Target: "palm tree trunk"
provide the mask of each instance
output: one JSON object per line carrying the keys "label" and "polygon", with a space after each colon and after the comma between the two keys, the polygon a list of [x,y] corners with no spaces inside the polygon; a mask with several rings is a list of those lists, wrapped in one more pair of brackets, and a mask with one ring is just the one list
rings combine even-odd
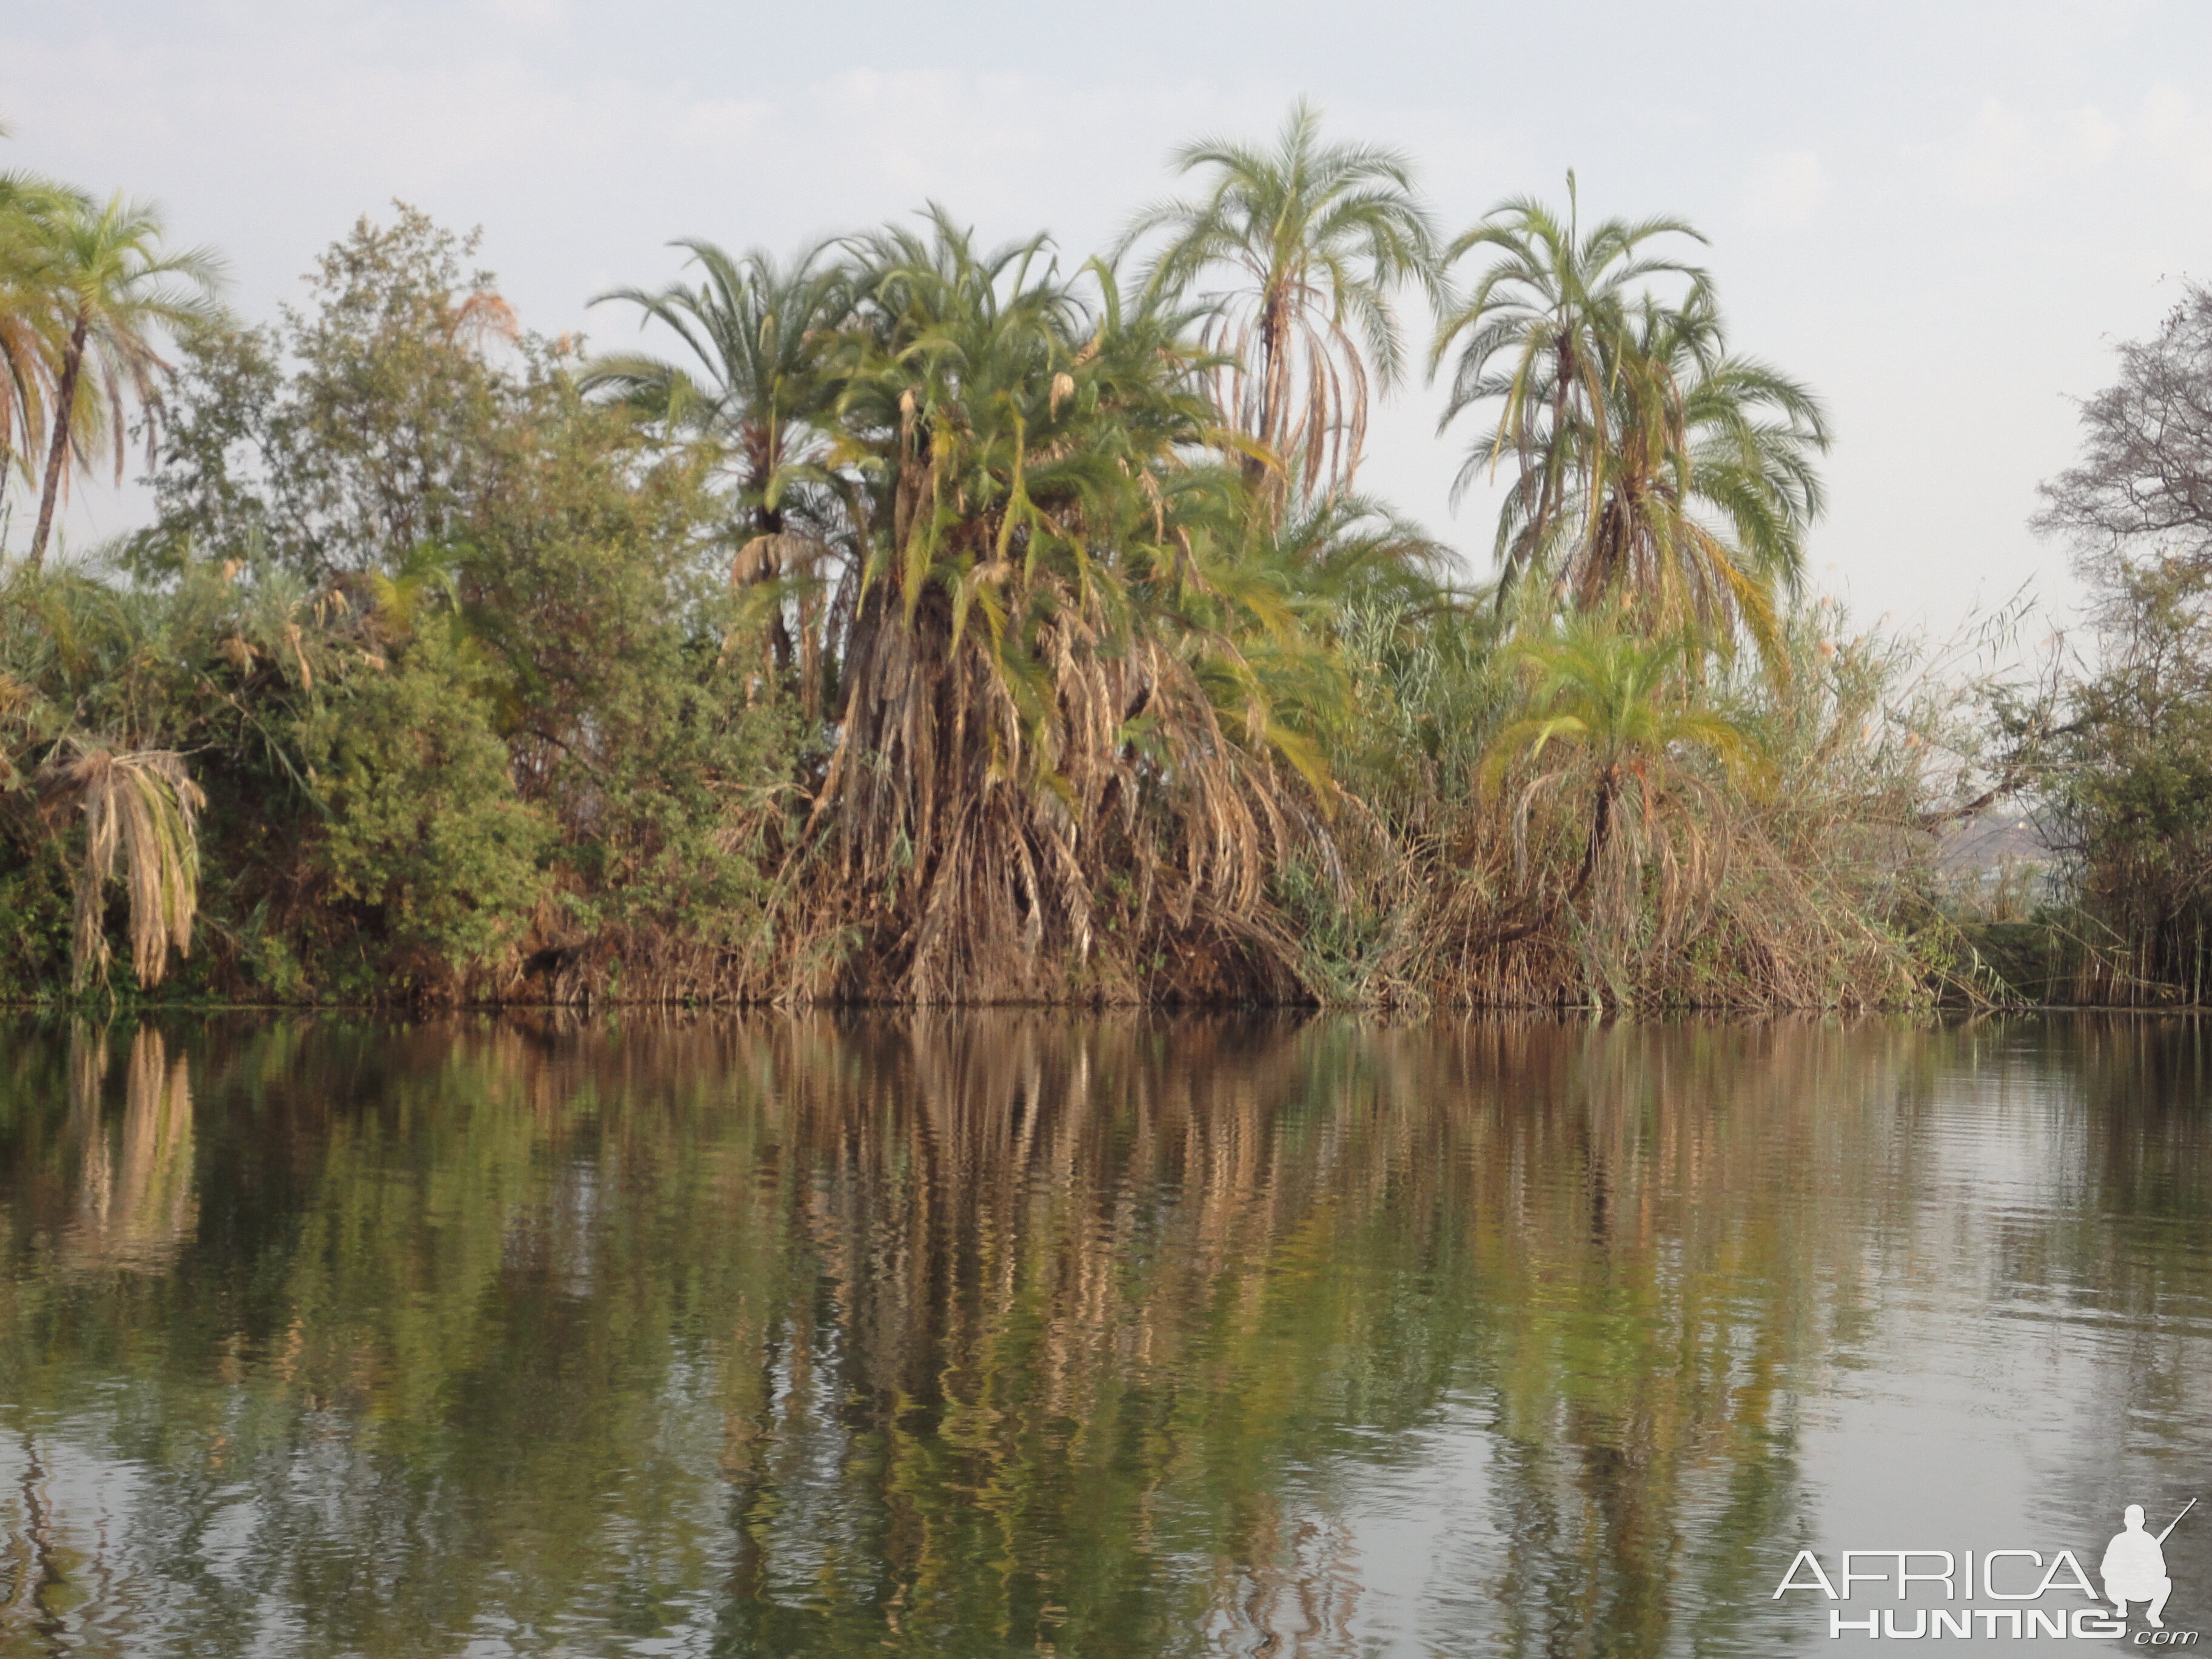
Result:
{"label": "palm tree trunk", "polygon": [[[779,684],[790,674],[794,656],[794,644],[785,618],[782,601],[779,599],[769,623],[769,640],[771,655]],[[781,511],[763,507],[757,512],[758,535],[780,538],[786,526]],[[785,574],[779,561],[762,573],[766,580],[779,581]],[[755,477],[766,476],[757,471]]]}
{"label": "palm tree trunk", "polygon": [[88,335],[88,319],[81,313],[72,330],[56,391],[52,414],[52,435],[45,471],[40,511],[28,558],[29,568],[35,573],[41,568],[69,448],[74,396]]}
{"label": "palm tree trunk", "polygon": [[1600,773],[1593,808],[1592,822],[1584,859],[1568,895],[1568,902],[1577,901],[1592,879],[1610,835],[1613,796],[1618,787],[1616,771],[1611,767]]}
{"label": "palm tree trunk", "polygon": [[[1287,433],[1277,429],[1286,425],[1289,333],[1286,296],[1272,289],[1262,295],[1260,336],[1261,387],[1255,434],[1260,444],[1275,453],[1282,465],[1289,465]],[[1268,504],[1272,522],[1279,526],[1286,510],[1287,480],[1274,477],[1263,461],[1248,456],[1243,465],[1247,482]]]}
{"label": "palm tree trunk", "polygon": [[1618,768],[1607,768],[1599,774],[1585,854],[1571,884],[1539,915],[1528,921],[1498,927],[1469,949],[1490,950],[1535,935],[1553,923],[1562,911],[1578,902],[1593,878],[1611,834],[1614,799],[1619,789]]}

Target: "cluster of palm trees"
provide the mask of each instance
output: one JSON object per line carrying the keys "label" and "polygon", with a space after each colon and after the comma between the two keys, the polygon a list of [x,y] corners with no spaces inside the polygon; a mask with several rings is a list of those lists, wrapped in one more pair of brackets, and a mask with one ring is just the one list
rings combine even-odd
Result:
{"label": "cluster of palm trees", "polygon": [[1217,938],[1251,929],[1269,863],[1302,820],[1277,764],[1308,759],[1299,736],[1274,719],[1279,667],[1252,650],[1282,611],[1280,593],[1255,588],[1243,554],[1253,526],[1240,459],[1266,453],[1225,426],[1206,389],[1214,363],[1189,307],[1164,285],[1128,293],[1104,262],[1064,274],[1042,239],[986,251],[940,211],[921,230],[888,229],[787,265],[695,246],[703,282],[633,298],[691,345],[696,369],[635,356],[600,361],[586,380],[717,454],[732,475],[734,576],[760,596],[773,664],[806,708],[834,717],[807,825],[806,883],[836,926],[860,930],[882,980],[856,988],[927,1000],[1029,988],[1050,964],[1085,963],[1105,934]]}
{"label": "cluster of palm trees", "polygon": [[208,249],[166,249],[161,219],[155,209],[117,195],[102,201],[57,181],[21,173],[0,173],[0,501],[19,474],[29,483],[38,506],[27,560],[34,569],[45,560],[57,510],[73,471],[90,471],[112,460],[119,483],[133,410],[142,416],[150,446],[165,365],[157,349],[161,335],[211,320],[221,262]]}
{"label": "cluster of palm trees", "polygon": [[[1036,995],[1278,995],[1310,988],[1310,951],[1277,894],[1290,868],[1352,904],[1342,825],[1356,821],[1451,882],[1466,873],[1466,827],[1420,839],[1347,776],[1368,717],[1344,641],[1380,616],[1480,637],[1498,684],[1475,762],[1430,771],[1430,799],[1523,833],[1540,809],[1571,826],[1534,879],[1479,885],[1488,920],[1456,929],[1460,950],[1488,949],[1632,903],[1656,817],[1758,767],[1746,731],[1710,706],[1706,687],[1747,643],[1777,685],[1789,676],[1785,601],[1799,580],[1828,428],[1806,388],[1729,347],[1693,230],[1672,218],[1582,223],[1571,173],[1565,212],[1518,199],[1448,240],[1398,150],[1331,140],[1302,103],[1270,145],[1205,139],[1173,157],[1188,191],[1141,210],[1108,252],[1069,267],[1044,236],[988,249],[945,212],[780,257],[693,240],[680,281],[611,293],[682,349],[593,357],[578,380],[650,449],[720,478],[721,554],[759,642],[756,687],[796,711],[799,742],[782,798],[803,803],[777,839],[773,884],[785,991],[932,1000]],[[151,444],[165,375],[160,345],[215,319],[216,258],[167,247],[152,210],[14,174],[0,182],[0,449],[39,503],[25,565],[40,566],[70,473],[121,459],[134,414]],[[1495,582],[1480,599],[1449,580],[1444,550],[1357,490],[1371,405],[1415,375],[1419,319],[1434,323],[1425,366],[1448,386],[1440,426],[1479,421],[1460,479],[1502,478]],[[179,769],[159,804],[191,835],[194,799]]]}
{"label": "cluster of palm trees", "polygon": [[[984,253],[939,210],[923,228],[843,239],[787,261],[689,241],[694,279],[610,295],[675,334],[686,357],[603,356],[586,383],[712,453],[731,480],[732,576],[760,596],[776,671],[836,732],[812,814],[837,875],[838,913],[890,968],[881,988],[927,998],[1032,983],[1004,965],[1085,958],[1102,929],[1139,930],[1163,906],[1187,981],[1208,981],[1223,955],[1288,960],[1257,905],[1264,874],[1310,842],[1334,790],[1308,708],[1330,701],[1328,586],[1356,541],[1401,580],[1437,551],[1416,534],[1382,535],[1354,489],[1372,399],[1407,379],[1409,297],[1437,319],[1429,369],[1449,371],[1443,424],[1486,410],[1461,477],[1505,471],[1493,606],[1526,636],[1536,708],[1500,741],[1588,752],[1595,769],[1583,886],[1624,789],[1684,744],[1740,752],[1740,732],[1689,708],[1704,661],[1747,639],[1782,673],[1780,605],[1799,580],[1827,425],[1806,388],[1729,348],[1707,273],[1672,250],[1700,240],[1675,219],[1581,224],[1571,174],[1566,213],[1516,199],[1447,244],[1399,151],[1326,140],[1316,111],[1299,105],[1271,148],[1206,139],[1174,158],[1196,190],[1142,210],[1112,252],[1065,275],[1042,239]],[[1613,642],[1540,653],[1565,618]]]}
{"label": "cluster of palm trees", "polygon": [[[1729,351],[1707,272],[1652,246],[1663,238],[1703,240],[1679,219],[1608,220],[1583,230],[1571,173],[1565,218],[1534,199],[1510,202],[1453,244],[1451,257],[1492,249],[1493,260],[1440,322],[1431,367],[1452,362],[1445,422],[1478,407],[1495,410],[1493,423],[1474,442],[1460,483],[1510,460],[1513,475],[1494,540],[1503,593],[1529,575],[1551,580],[1583,611],[1625,602],[1656,632],[1690,627],[1717,641],[1743,626],[1765,653],[1777,650],[1776,596],[1802,578],[1803,534],[1823,505],[1814,459],[1829,445],[1826,417],[1813,394],[1770,366]],[[1654,291],[1654,278],[1680,283],[1671,298]]]}

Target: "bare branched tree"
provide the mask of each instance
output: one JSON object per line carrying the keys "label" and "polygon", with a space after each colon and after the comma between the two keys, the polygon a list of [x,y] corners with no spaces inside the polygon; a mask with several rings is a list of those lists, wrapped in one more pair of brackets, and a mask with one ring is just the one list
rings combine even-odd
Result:
{"label": "bare branched tree", "polygon": [[2046,506],[2035,520],[2036,528],[2071,540],[2085,576],[2100,589],[2112,586],[2118,576],[2118,561],[2147,554],[2180,557],[2197,565],[2212,563],[2212,289],[2192,285],[2152,338],[2120,345],[2118,380],[2082,404],[2083,451],[2080,462],[2041,487]]}

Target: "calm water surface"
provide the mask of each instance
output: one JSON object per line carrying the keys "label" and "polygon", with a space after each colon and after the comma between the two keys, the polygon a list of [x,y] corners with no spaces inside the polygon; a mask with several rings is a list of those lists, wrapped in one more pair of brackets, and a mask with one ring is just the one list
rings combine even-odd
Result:
{"label": "calm water surface", "polygon": [[[1842,1652],[1819,1592],[1772,1595],[1798,1551],[2023,1548],[2096,1560],[2130,1500],[2160,1526],[2192,1494],[2209,1499],[2167,1540],[2171,1626],[2212,1632],[2212,1044],[2186,1021],[1615,1025],[1093,1021],[1013,1016],[599,1025],[267,1021],[108,1028],[1,1024],[0,1655],[1598,1655]],[[2148,1651],[2130,1640],[1988,1637],[1985,1650]]]}

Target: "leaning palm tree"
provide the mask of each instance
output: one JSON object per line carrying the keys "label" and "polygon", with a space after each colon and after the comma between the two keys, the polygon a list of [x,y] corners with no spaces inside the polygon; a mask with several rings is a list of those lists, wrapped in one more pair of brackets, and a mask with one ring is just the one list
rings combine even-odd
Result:
{"label": "leaning palm tree", "polygon": [[1245,531],[1247,506],[1235,469],[1206,459],[1224,443],[1183,314],[1144,301],[1127,307],[1108,268],[1087,267],[1096,300],[1058,272],[1042,239],[986,252],[938,211],[927,234],[889,230],[854,244],[856,311],[841,343],[838,463],[864,481],[871,511],[858,596],[842,633],[838,734],[807,830],[825,927],[868,941],[848,992],[925,1001],[1061,994],[1141,996],[1146,972],[1228,992],[1294,987],[1296,944],[1267,920],[1265,875],[1309,822],[1313,790],[1293,770],[1312,757],[1274,714],[1268,663],[1239,648],[1239,637],[1297,635],[1291,617],[1255,621],[1225,567]]}
{"label": "leaning palm tree", "polygon": [[[734,482],[732,579],[769,588],[771,644],[780,670],[797,666],[811,708],[820,682],[818,612],[826,569],[839,556],[849,522],[837,484],[825,468],[834,390],[825,373],[825,347],[848,307],[842,270],[822,264],[818,250],[808,250],[787,265],[760,249],[735,258],[710,241],[684,240],[701,276],[696,287],[679,282],[659,290],[619,288],[592,301],[625,301],[676,334],[694,361],[688,367],[642,353],[597,357],[581,378],[585,387],[624,402],[678,434],[709,446],[726,466]],[[798,607],[795,629],[782,614],[787,586]]]}
{"label": "leaning palm tree", "polygon": [[161,218],[153,208],[117,196],[96,209],[88,202],[68,201],[39,224],[40,276],[54,325],[65,334],[54,380],[40,509],[27,562],[34,571],[43,560],[65,470],[73,454],[86,463],[93,459],[74,416],[83,385],[95,386],[107,407],[118,483],[124,461],[126,400],[149,410],[159,403],[159,376],[165,366],[153,348],[155,333],[208,323],[218,313],[212,296],[222,270],[217,256],[204,248],[163,252]]}
{"label": "leaning palm tree", "polygon": [[1318,111],[1297,103],[1273,150],[1211,137],[1183,147],[1173,158],[1179,172],[1211,173],[1203,195],[1158,204],[1140,211],[1123,237],[1123,249],[1162,231],[1169,240],[1147,268],[1147,281],[1158,290],[1196,295],[1212,307],[1203,343],[1226,356],[1216,386],[1218,405],[1247,440],[1246,474],[1281,518],[1295,483],[1303,497],[1352,486],[1364,446],[1371,390],[1389,391],[1403,374],[1404,346],[1392,295],[1407,285],[1437,295],[1437,239],[1427,212],[1416,198],[1411,162],[1394,149],[1322,141]]}
{"label": "leaning palm tree", "polygon": [[[6,490],[6,472],[19,467],[28,474],[41,443],[45,418],[67,336],[51,302],[52,220],[59,214],[88,205],[82,198],[63,186],[28,173],[0,173],[0,492]],[[81,400],[89,410],[94,400]]]}

